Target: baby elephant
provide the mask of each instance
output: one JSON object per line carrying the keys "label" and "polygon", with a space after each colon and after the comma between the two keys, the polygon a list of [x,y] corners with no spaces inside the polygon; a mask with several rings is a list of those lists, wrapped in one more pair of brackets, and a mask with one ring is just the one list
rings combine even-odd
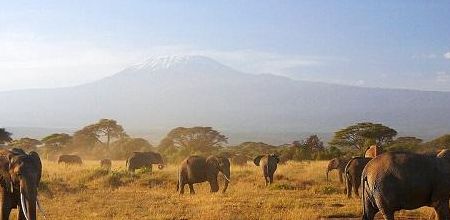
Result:
{"label": "baby elephant", "polygon": [[110,159],[102,159],[100,162],[100,167],[106,170],[111,170],[112,163]]}
{"label": "baby elephant", "polygon": [[280,160],[278,156],[274,154],[268,154],[266,155],[262,155],[258,156],[253,160],[255,165],[257,166],[261,166],[263,174],[265,181],[265,185],[272,184],[273,182],[273,176],[277,168],[277,164],[281,161]]}
{"label": "baby elephant", "polygon": [[230,163],[228,159],[224,157],[214,156],[210,156],[207,158],[200,156],[190,156],[181,163],[181,166],[179,172],[179,177],[177,185],[177,189],[182,195],[184,192],[184,185],[189,184],[190,194],[195,194],[195,191],[193,187],[195,183],[209,182],[211,188],[211,192],[217,192],[219,189],[218,179],[217,179],[219,172],[222,173],[225,179],[225,184],[224,188],[221,192],[225,192],[228,186],[230,179]]}

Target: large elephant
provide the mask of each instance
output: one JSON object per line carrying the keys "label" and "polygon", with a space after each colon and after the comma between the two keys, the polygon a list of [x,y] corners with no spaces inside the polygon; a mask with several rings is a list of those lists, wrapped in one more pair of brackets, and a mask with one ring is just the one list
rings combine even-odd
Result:
{"label": "large elephant", "polygon": [[394,212],[404,209],[410,210],[425,206],[430,206],[434,208],[438,219],[450,219],[449,210],[450,182],[450,150],[444,150],[436,156],[401,152],[383,154],[375,158],[368,163],[362,174],[363,192],[362,202],[363,204],[363,220],[372,220],[377,212],[380,210],[386,220],[394,220]]}
{"label": "large elephant", "polygon": [[153,163],[154,164],[158,164],[158,169],[163,169],[164,165],[164,162],[162,157],[161,154],[154,152],[133,152],[133,154],[126,160],[126,164],[128,171],[133,172],[137,169],[147,167],[151,172],[152,168]]}
{"label": "large elephant", "polygon": [[17,219],[22,220],[34,220],[37,218],[36,207],[39,207],[38,194],[37,190],[40,182],[42,171],[42,165],[39,155],[33,151],[28,154],[23,151],[23,150],[15,148],[10,150],[2,149],[0,151],[0,175],[1,179],[0,190],[1,220],[8,220],[12,209],[19,209]]}
{"label": "large elephant", "polygon": [[273,182],[273,177],[275,172],[277,168],[277,164],[281,161],[277,155],[273,154],[267,154],[265,155],[260,155],[253,159],[255,166],[261,166],[261,167],[265,181],[265,185],[272,184]]}
{"label": "large elephant", "polygon": [[349,160],[348,158],[338,157],[337,158],[333,158],[333,159],[329,161],[326,172],[326,177],[328,182],[328,180],[329,172],[335,169],[338,170],[338,174],[340,183],[343,183],[343,179],[345,168]]}
{"label": "large elephant", "polygon": [[363,170],[366,165],[372,158],[358,157],[353,157],[347,164],[345,168],[345,173],[346,193],[348,198],[350,198],[352,193],[352,188],[354,193],[354,194],[359,197],[359,188],[361,185],[361,177]]}
{"label": "large elephant", "polygon": [[230,162],[227,158],[223,157],[215,156],[210,156],[207,158],[200,156],[188,156],[181,164],[177,186],[177,190],[182,194],[184,193],[184,185],[189,184],[190,194],[195,194],[195,191],[193,187],[195,183],[209,182],[211,192],[216,192],[219,190],[219,186],[217,178],[219,172],[222,173],[225,179],[225,184],[222,192],[225,192],[228,187],[230,180]]}
{"label": "large elephant", "polygon": [[82,158],[76,155],[60,155],[58,159],[58,164],[62,163],[69,164],[76,164],[81,165],[82,163]]}
{"label": "large elephant", "polygon": [[368,147],[365,151],[364,157],[369,158],[374,158],[379,155],[383,153],[383,152],[382,148],[376,145],[371,145],[373,146]]}

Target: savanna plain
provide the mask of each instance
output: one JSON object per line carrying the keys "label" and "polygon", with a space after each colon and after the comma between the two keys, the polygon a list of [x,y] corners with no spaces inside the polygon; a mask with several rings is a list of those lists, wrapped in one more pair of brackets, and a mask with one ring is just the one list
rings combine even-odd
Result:
{"label": "savanna plain", "polygon": [[[84,161],[83,165],[66,165],[44,160],[43,165],[44,169],[41,184],[39,190],[39,196],[47,219],[355,219],[359,218],[362,212],[359,199],[354,197],[349,199],[343,194],[345,187],[339,182],[336,171],[331,172],[330,181],[326,180],[325,172],[327,161],[299,162],[289,162],[278,166],[274,183],[266,187],[264,183],[260,168],[248,162],[248,166],[231,166],[231,182],[227,192],[210,194],[208,182],[194,185],[196,195],[190,195],[186,185],[187,194],[181,195],[176,191],[178,164],[171,164],[161,170],[154,168],[152,172],[144,169],[131,173],[125,170],[125,161],[113,161],[111,171],[100,169],[98,161]],[[400,212],[396,213],[396,219],[429,219],[434,214],[431,208],[422,208],[417,210]],[[220,182],[223,188],[223,177],[219,175]],[[378,213],[377,217],[382,218]]]}

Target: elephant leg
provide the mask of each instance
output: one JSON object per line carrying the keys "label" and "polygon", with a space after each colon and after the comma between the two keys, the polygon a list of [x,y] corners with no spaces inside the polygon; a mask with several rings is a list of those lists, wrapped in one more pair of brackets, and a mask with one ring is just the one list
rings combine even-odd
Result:
{"label": "elephant leg", "polygon": [[152,164],[149,164],[147,167],[150,173],[152,173]]}
{"label": "elephant leg", "polygon": [[346,180],[347,185],[346,183],[346,193],[348,198],[351,198],[352,185],[352,181],[348,178]]}
{"label": "elephant leg", "polygon": [[273,175],[272,173],[269,177],[269,184],[272,184],[273,182]]}
{"label": "elephant leg", "polygon": [[450,211],[448,205],[448,200],[444,200],[446,201],[439,201],[435,207],[434,208],[436,215],[437,219],[442,220],[446,219],[450,219]]}
{"label": "elephant leg", "polygon": [[[362,220],[373,220],[377,212],[379,211],[377,207],[374,207],[372,203],[368,198],[363,198],[364,203],[363,204],[364,211],[363,213]],[[367,195],[365,196],[367,197]]]}
{"label": "elephant leg", "polygon": [[264,176],[265,184],[265,186],[268,186],[269,182],[268,177],[266,176]]}
{"label": "elephant leg", "polygon": [[358,197],[360,197],[359,194],[360,181],[356,179],[354,180],[353,181],[353,186],[354,194]]}
{"label": "elephant leg", "polygon": [[11,201],[10,197],[13,196],[6,192],[7,191],[3,188],[0,188],[0,202],[1,206],[0,215],[2,220],[4,219],[5,220],[9,219],[10,214],[11,210]]}
{"label": "elephant leg", "polygon": [[382,211],[382,214],[385,220],[395,220],[394,217],[394,212],[392,211]]}
{"label": "elephant leg", "polygon": [[4,203],[2,206],[0,215],[2,220],[5,219],[5,220],[9,219],[10,214],[11,210],[11,208],[7,207]]}
{"label": "elephant leg", "polygon": [[185,183],[183,182],[182,181],[179,185],[180,189],[180,194],[184,194]]}
{"label": "elephant leg", "polygon": [[195,189],[194,191],[193,184],[191,183],[187,184],[189,185],[190,193],[191,194],[195,194]]}

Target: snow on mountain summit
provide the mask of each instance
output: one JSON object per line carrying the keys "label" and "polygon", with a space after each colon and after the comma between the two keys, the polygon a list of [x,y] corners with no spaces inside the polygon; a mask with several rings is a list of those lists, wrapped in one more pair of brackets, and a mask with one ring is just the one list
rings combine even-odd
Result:
{"label": "snow on mountain summit", "polygon": [[135,70],[141,70],[150,71],[163,70],[175,68],[198,67],[205,67],[217,69],[218,68],[224,68],[225,66],[214,60],[204,56],[159,56],[161,57],[156,57],[148,59],[143,62],[134,65],[130,67]]}

